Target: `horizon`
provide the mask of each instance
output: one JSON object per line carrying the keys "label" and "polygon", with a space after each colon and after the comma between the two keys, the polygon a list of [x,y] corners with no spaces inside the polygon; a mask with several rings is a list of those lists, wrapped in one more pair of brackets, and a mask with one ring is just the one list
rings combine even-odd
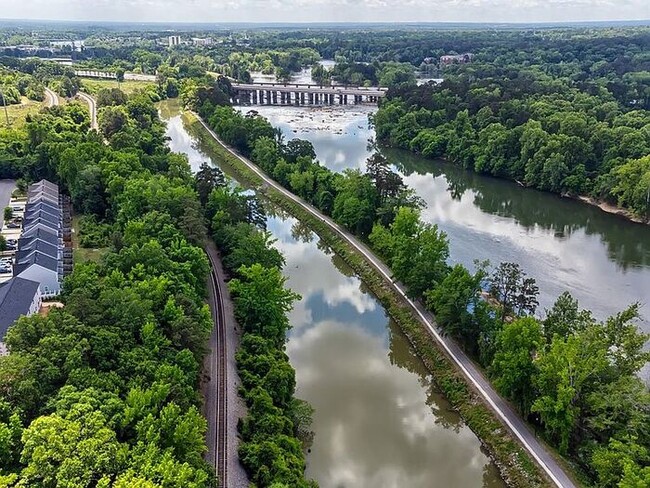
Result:
{"label": "horizon", "polygon": [[42,0],[25,0],[7,5],[2,9],[3,22],[95,22],[161,24],[254,24],[258,25],[337,24],[501,24],[509,25],[528,24],[559,24],[621,22],[650,22],[650,4],[644,0],[621,0],[615,3],[607,0],[339,0],[190,0],[186,2],[170,0]]}

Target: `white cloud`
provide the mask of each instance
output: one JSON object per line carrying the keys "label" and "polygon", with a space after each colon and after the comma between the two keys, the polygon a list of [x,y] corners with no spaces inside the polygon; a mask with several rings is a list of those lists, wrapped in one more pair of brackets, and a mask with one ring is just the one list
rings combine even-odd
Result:
{"label": "white cloud", "polygon": [[650,19],[650,3],[645,0],[48,0],[0,0],[1,15],[5,18],[93,20],[208,22],[283,22],[384,21],[449,21],[468,22],[476,21],[499,22],[639,19]]}

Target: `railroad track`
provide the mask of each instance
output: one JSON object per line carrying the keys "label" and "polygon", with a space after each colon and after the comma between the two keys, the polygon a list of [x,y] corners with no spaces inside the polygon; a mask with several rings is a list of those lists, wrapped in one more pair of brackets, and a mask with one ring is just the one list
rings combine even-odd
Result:
{"label": "railroad track", "polygon": [[215,260],[211,253],[207,252],[211,265],[210,281],[215,303],[213,314],[216,332],[216,340],[215,349],[213,353],[215,364],[214,372],[216,377],[212,378],[217,389],[216,396],[216,410],[214,446],[209,446],[215,449],[214,468],[218,477],[219,487],[223,488],[227,487],[227,412],[227,382],[226,325],[225,315],[223,306],[221,284],[217,272]]}

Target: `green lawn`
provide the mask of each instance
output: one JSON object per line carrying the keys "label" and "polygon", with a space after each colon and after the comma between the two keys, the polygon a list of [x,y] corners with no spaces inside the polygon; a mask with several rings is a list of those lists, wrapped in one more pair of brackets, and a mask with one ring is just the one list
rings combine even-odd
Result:
{"label": "green lawn", "polygon": [[[23,126],[25,123],[26,116],[29,114],[36,114],[45,106],[45,102],[40,102],[29,99],[25,97],[21,97],[21,104],[16,104],[7,106],[7,113],[10,127],[15,128]],[[5,116],[4,107],[0,107],[0,127],[6,127],[7,121],[7,117]]]}
{"label": "green lawn", "polygon": [[75,265],[80,263],[92,261],[93,262],[99,262],[104,255],[108,252],[108,248],[100,248],[96,249],[80,247],[79,240],[79,222],[80,216],[76,215],[72,217],[72,236],[73,258],[73,262]]}
{"label": "green lawn", "polygon": [[82,79],[82,89],[90,94],[95,95],[103,88],[118,88],[128,95],[139,89],[154,85],[154,83],[146,81],[141,81],[129,80],[119,83],[115,80],[103,79]]}

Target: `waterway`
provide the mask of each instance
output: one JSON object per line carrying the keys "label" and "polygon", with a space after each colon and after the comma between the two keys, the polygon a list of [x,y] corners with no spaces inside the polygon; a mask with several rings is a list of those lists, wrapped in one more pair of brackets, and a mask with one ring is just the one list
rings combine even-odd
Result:
{"label": "waterway", "polygon": [[[287,343],[287,352],[296,371],[297,395],[310,402],[315,409],[313,427],[315,438],[307,459],[307,476],[317,480],[322,488],[447,488],[504,488],[496,468],[482,450],[480,443],[436,389],[431,378],[397,327],[387,316],[383,308],[345,264],[322,244],[318,238],[292,218],[277,212],[269,212],[267,224],[286,260],[284,271],[288,286],[302,295],[290,316],[292,326]],[[200,137],[187,131],[173,104],[165,101],[160,110],[168,125],[167,132],[172,150],[186,154],[194,171],[205,161],[218,166],[220,161],[201,142]]]}
{"label": "waterway", "polygon": [[[451,260],[472,267],[475,259],[489,259],[494,265],[507,260],[520,264],[531,277],[535,278],[540,289],[540,316],[566,289],[579,300],[581,307],[592,310],[597,318],[603,319],[620,311],[634,302],[641,302],[643,318],[638,325],[650,334],[650,228],[601,211],[595,207],[551,194],[523,188],[514,183],[469,172],[445,162],[429,160],[405,151],[382,150],[395,169],[426,203],[422,215],[426,221],[437,224],[449,236]],[[365,168],[365,160],[376,150],[368,143],[374,139],[374,131],[368,124],[368,115],[374,111],[373,107],[359,106],[349,109],[342,107],[308,108],[264,106],[240,108],[245,111],[253,108],[282,130],[287,140],[297,137],[311,141],[322,164],[335,171],[341,171],[347,168]]]}

